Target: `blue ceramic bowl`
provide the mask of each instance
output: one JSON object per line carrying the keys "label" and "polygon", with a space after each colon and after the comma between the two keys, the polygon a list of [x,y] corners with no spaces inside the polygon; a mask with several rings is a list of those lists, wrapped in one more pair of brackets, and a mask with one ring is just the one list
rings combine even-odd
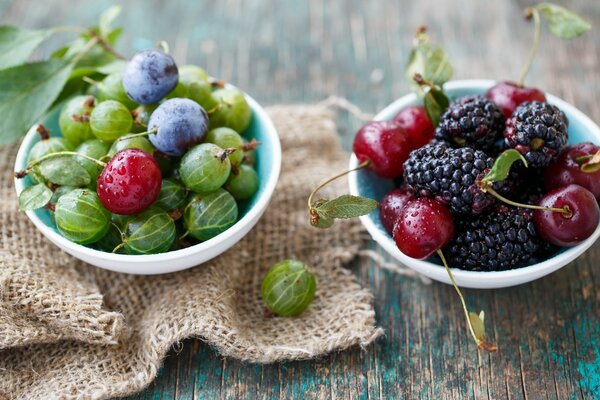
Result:
{"label": "blue ceramic bowl", "polygon": [[[240,205],[238,221],[228,230],[209,240],[184,249],[153,255],[132,255],[112,254],[74,243],[66,239],[59,233],[53,220],[46,209],[27,211],[27,215],[38,229],[52,242],[68,253],[95,266],[119,272],[145,275],[167,273],[186,269],[203,263],[219,255],[235,244],[250,231],[265,211],[273,193],[278,179],[281,165],[281,149],[278,134],[270,118],[256,101],[246,94],[246,99],[253,112],[252,122],[244,135],[247,139],[255,139],[261,142],[256,151],[256,167],[260,182],[258,190],[254,197]],[[23,170],[27,164],[27,157],[32,146],[40,139],[36,131],[37,125],[32,127],[26,135],[18,152],[14,171]],[[43,123],[51,130],[54,137],[61,133],[58,124],[58,112]],[[32,182],[28,178],[15,180],[17,195],[26,187],[31,186]]]}
{"label": "blue ceramic bowl", "polygon": [[[514,286],[534,280],[551,273],[567,265],[591,246],[600,235],[600,225],[591,237],[573,247],[565,248],[547,260],[531,265],[525,265],[513,270],[494,272],[480,272],[452,269],[453,274],[459,286],[474,288],[496,288]],[[449,284],[451,283],[446,271],[436,259],[422,260],[413,259],[400,252],[392,238],[385,230],[379,217],[377,210],[360,219],[374,240],[403,265],[407,266],[430,278]],[[589,118],[576,108],[555,96],[547,95],[548,101],[563,110],[569,119],[569,144],[585,142],[600,143],[600,128]],[[379,201],[395,186],[392,181],[377,176],[369,170],[364,169],[349,175],[349,185],[351,194],[373,198]],[[466,80],[449,82],[444,87],[447,94],[452,98],[473,94],[483,94],[496,82],[489,80]],[[391,120],[398,111],[406,106],[420,103],[415,95],[411,94],[397,100],[380,112],[374,120]],[[350,168],[356,167],[359,163],[353,154],[350,160]]]}

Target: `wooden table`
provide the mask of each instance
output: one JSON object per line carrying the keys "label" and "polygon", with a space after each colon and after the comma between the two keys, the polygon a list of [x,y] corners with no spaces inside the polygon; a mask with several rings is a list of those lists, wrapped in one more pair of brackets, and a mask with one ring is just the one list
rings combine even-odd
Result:
{"label": "wooden table", "polygon": [[[464,290],[470,306],[484,309],[500,348],[496,354],[477,353],[468,336],[454,289],[441,283],[430,284],[375,268],[368,260],[356,261],[353,270],[362,284],[374,292],[378,322],[387,335],[365,350],[358,349],[330,355],[315,361],[260,365],[246,364],[220,356],[200,340],[186,340],[169,354],[159,377],[148,389],[130,399],[255,398],[306,398],[559,399],[600,398],[600,256],[600,246],[596,246],[571,265],[543,279],[519,287],[497,290]],[[160,39],[167,40],[177,61],[203,65],[210,73],[244,88],[263,104],[313,102],[334,94],[343,96],[367,111],[377,110],[408,91],[403,70],[414,29],[421,24],[429,25],[432,37],[443,43],[456,68],[455,78],[517,78],[531,43],[533,27],[522,20],[521,11],[530,1],[423,0],[417,1],[290,1],[266,0],[178,1],[128,1],[120,20],[126,31],[118,48],[127,54]],[[597,1],[571,0],[560,2],[587,17],[596,28],[577,41],[564,43],[544,33],[542,47],[527,81],[575,104],[598,122],[600,118],[600,5]],[[111,2],[0,0],[1,22],[37,27],[94,23],[99,13]],[[342,114],[340,132],[348,149],[357,123]]]}

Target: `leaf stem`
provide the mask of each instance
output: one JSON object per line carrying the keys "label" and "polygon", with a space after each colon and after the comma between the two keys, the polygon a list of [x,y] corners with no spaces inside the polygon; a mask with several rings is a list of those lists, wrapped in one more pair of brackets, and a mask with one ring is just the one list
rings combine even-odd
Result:
{"label": "leaf stem", "polygon": [[15,172],[15,177],[22,178],[28,174],[31,170],[34,167],[49,159],[66,156],[75,156],[84,158],[95,163],[103,168],[106,166],[106,163],[86,155],[71,151],[63,151],[59,152],[48,154],[34,161],[30,162],[27,166],[25,170]]}
{"label": "leaf stem", "polygon": [[481,181],[479,185],[480,189],[484,192],[487,192],[501,201],[507,204],[517,207],[522,208],[526,208],[538,210],[547,211],[558,212],[562,214],[564,218],[571,218],[573,214],[572,210],[566,205],[561,208],[550,207],[519,203],[506,198],[494,190],[489,183],[485,181]]}
{"label": "leaf stem", "polygon": [[528,19],[532,17],[534,21],[534,37],[532,46],[529,54],[528,59],[523,69],[522,69],[518,83],[518,85],[522,87],[524,83],[526,77],[532,64],[538,49],[541,33],[541,20],[539,12],[536,7],[531,7],[526,9],[525,14],[526,18]]}
{"label": "leaf stem", "polygon": [[115,50],[108,41],[105,37],[101,36],[98,32],[93,29],[87,29],[79,27],[73,26],[61,26],[50,29],[53,33],[59,33],[66,32],[77,33],[83,35],[89,35],[93,38],[89,41],[96,39],[95,44],[97,44],[103,48],[107,52],[119,59],[127,60],[127,58]]}
{"label": "leaf stem", "polygon": [[308,198],[307,202],[309,211],[313,210],[312,204],[312,200],[314,196],[320,190],[327,185],[333,181],[350,173],[359,170],[368,166],[371,160],[365,160],[355,168],[348,170],[337,175],[327,180],[316,187],[311,193]]}
{"label": "leaf stem", "polygon": [[158,130],[158,128],[154,128],[154,129],[143,132],[138,133],[134,133],[122,136],[115,141],[118,141],[125,140],[133,138],[140,137],[148,136],[157,132]]}

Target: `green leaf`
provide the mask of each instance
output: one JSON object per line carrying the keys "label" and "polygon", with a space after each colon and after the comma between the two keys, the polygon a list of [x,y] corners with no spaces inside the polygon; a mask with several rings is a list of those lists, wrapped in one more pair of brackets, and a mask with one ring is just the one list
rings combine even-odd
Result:
{"label": "green leaf", "polygon": [[427,116],[434,126],[437,126],[442,115],[449,106],[449,100],[442,90],[432,88],[424,95],[424,106]]}
{"label": "green leaf", "polygon": [[483,316],[484,316],[483,311],[479,315],[473,312],[469,312],[469,319],[474,333],[476,338],[482,342],[485,338],[485,330]]}
{"label": "green leaf", "polygon": [[105,37],[111,33],[111,26],[114,21],[120,13],[123,8],[119,5],[115,5],[110,7],[101,14],[99,24],[99,31],[100,35]]}
{"label": "green leaf", "polygon": [[19,195],[19,211],[28,211],[37,209],[45,206],[50,200],[53,194],[51,190],[43,183],[39,183],[39,184],[25,188]]}
{"label": "green leaf", "polygon": [[494,164],[486,176],[481,180],[492,183],[502,181],[508,177],[511,167],[513,163],[520,160],[527,168],[528,166],[526,159],[517,150],[513,149],[508,149],[499,155]]}
{"label": "green leaf", "polygon": [[424,79],[429,81],[436,85],[441,86],[445,83],[450,80],[453,74],[453,68],[446,53],[441,47],[438,47],[428,54],[426,61],[424,70],[422,75]]}
{"label": "green leaf", "polygon": [[346,219],[360,216],[368,214],[377,208],[377,202],[371,199],[358,196],[347,195],[343,195],[332,200],[318,201],[320,202],[315,203],[316,207],[313,207],[320,217],[326,220],[341,219]]}
{"label": "green leaf", "polygon": [[62,60],[51,60],[21,65],[0,71],[0,116],[0,145],[11,143],[23,135],[29,127],[38,122],[60,93],[72,70],[72,64]]}
{"label": "green leaf", "polygon": [[548,3],[542,3],[535,7],[545,18],[552,33],[556,36],[563,39],[573,39],[580,36],[592,27],[591,25],[581,17],[563,7]]}
{"label": "green leaf", "polygon": [[423,95],[422,87],[413,80],[414,75],[418,73],[426,80],[435,85],[441,86],[453,77],[453,68],[445,51],[440,46],[432,47],[430,44],[429,38],[424,32],[419,32],[416,38],[406,66],[406,75],[412,90],[420,95]]}
{"label": "green leaf", "polygon": [[30,30],[17,27],[4,25],[0,27],[0,70],[24,63],[39,44],[47,38],[53,33],[51,30]]}
{"label": "green leaf", "polygon": [[82,187],[88,185],[91,181],[90,175],[84,167],[72,157],[61,157],[47,160],[39,164],[39,171],[47,180],[55,184],[63,186],[67,186]]}

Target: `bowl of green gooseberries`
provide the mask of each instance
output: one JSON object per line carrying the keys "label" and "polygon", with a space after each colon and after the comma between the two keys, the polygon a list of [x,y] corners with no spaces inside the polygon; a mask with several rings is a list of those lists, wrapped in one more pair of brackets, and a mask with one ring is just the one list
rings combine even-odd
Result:
{"label": "bowl of green gooseberries", "polygon": [[[30,129],[18,150],[15,171],[26,172],[14,180],[20,204],[29,218],[45,237],[66,252],[92,265],[117,272],[148,275],[173,272],[196,266],[219,255],[241,240],[260,219],[273,195],[281,167],[281,147],[276,129],[263,108],[252,98],[233,86],[209,79],[201,68],[194,66],[181,66],[177,85],[160,101],[154,104],[140,104],[132,100],[124,91],[120,73],[111,74],[90,88],[88,92],[65,101],[61,108]],[[181,104],[195,110],[201,108],[199,123],[208,124],[201,139],[182,149],[181,155],[166,154],[156,148],[178,145],[159,130],[177,129],[180,120],[169,125],[158,118],[158,128],[149,131],[153,113],[164,105],[169,117],[168,101],[179,111]],[[146,204],[142,210],[136,210],[136,201],[124,203],[121,198],[126,195]],[[118,186],[121,173],[130,174],[125,180],[138,186]],[[148,177],[139,171],[147,168],[158,171]],[[141,189],[140,196],[126,192]],[[36,209],[23,205],[37,203]],[[150,182],[158,176],[159,183]]]}

